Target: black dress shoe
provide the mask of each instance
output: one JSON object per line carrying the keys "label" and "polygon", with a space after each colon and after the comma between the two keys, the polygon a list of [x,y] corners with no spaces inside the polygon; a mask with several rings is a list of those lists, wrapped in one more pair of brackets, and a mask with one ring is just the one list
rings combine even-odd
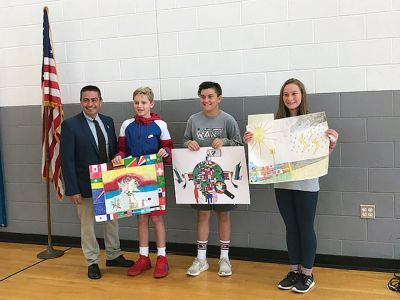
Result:
{"label": "black dress shoe", "polygon": [[98,264],[93,264],[88,267],[88,278],[93,279],[100,279],[101,277],[101,273]]}
{"label": "black dress shoe", "polygon": [[112,260],[106,260],[106,266],[117,267],[130,267],[135,263],[131,260],[128,260],[123,257],[123,255],[121,255],[116,258]]}

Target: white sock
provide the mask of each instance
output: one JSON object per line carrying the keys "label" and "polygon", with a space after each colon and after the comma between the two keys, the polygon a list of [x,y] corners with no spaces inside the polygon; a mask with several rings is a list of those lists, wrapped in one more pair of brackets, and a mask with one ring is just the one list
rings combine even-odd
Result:
{"label": "white sock", "polygon": [[148,246],[146,247],[139,247],[139,254],[145,256],[149,256],[149,248]]}
{"label": "white sock", "polygon": [[166,254],[166,247],[158,247],[157,250],[157,256],[164,256],[165,258]]}
{"label": "white sock", "polygon": [[197,258],[201,260],[205,260],[206,259],[207,245],[208,241],[197,241]]}
{"label": "white sock", "polygon": [[230,241],[224,241],[220,240],[220,259],[225,258],[229,260],[229,249]]}

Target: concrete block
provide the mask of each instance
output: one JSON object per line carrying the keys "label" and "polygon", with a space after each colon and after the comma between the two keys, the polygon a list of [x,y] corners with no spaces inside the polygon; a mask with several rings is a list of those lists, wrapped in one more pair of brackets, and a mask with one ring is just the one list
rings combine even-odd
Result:
{"label": "concrete block", "polygon": [[360,217],[360,205],[369,205],[367,204],[375,205],[376,211],[376,218],[393,218],[394,214],[394,198],[393,194],[387,193],[370,193],[348,192],[344,192],[342,198],[342,214],[350,216]]}
{"label": "concrete block", "polygon": [[400,169],[390,168],[370,168],[369,173],[368,180],[369,192],[395,193],[400,192],[400,187],[398,181],[400,174]]}
{"label": "concrete block", "polygon": [[390,167],[388,168],[394,167],[394,147],[393,143],[386,142],[388,143],[343,143],[341,146],[341,156],[342,166],[347,167]]}

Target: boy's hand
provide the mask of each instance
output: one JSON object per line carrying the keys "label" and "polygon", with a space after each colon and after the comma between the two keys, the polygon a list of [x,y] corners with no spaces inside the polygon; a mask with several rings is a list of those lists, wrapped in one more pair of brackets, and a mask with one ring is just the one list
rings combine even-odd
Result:
{"label": "boy's hand", "polygon": [[212,143],[212,147],[215,149],[218,149],[222,147],[223,145],[223,140],[218,138],[214,139]]}
{"label": "boy's hand", "polygon": [[249,131],[246,131],[244,134],[243,138],[243,142],[246,144],[248,144],[253,138],[253,133]]}
{"label": "boy's hand", "polygon": [[167,157],[169,154],[164,148],[160,148],[157,154],[159,156],[163,158]]}
{"label": "boy's hand", "polygon": [[119,155],[118,155],[113,159],[110,161],[114,164],[118,164],[122,163],[122,157]]}
{"label": "boy's hand", "polygon": [[188,147],[190,151],[198,151],[200,148],[199,144],[195,141],[193,140],[189,142],[187,146]]}

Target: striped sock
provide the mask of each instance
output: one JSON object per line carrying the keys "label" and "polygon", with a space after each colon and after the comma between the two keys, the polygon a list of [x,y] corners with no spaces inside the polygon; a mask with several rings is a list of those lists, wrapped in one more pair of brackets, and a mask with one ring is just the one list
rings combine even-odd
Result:
{"label": "striped sock", "polygon": [[230,241],[224,241],[220,240],[220,251],[221,251],[220,255],[220,259],[224,258],[229,259],[229,251]]}
{"label": "striped sock", "polygon": [[208,241],[197,241],[197,258],[203,260],[207,259],[206,258],[207,245]]}

